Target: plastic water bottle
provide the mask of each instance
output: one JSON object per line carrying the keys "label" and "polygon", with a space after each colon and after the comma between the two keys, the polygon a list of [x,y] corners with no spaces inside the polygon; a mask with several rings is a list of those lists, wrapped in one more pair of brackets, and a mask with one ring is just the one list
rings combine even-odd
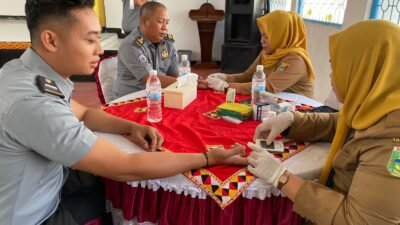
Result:
{"label": "plastic water bottle", "polygon": [[152,70],[151,69],[149,79],[148,77],[146,85],[147,101],[147,120],[150,122],[158,122],[162,120],[162,110],[161,105],[162,101],[161,90],[161,84],[159,79],[157,76],[157,72],[156,70]]}
{"label": "plastic water bottle", "polygon": [[185,54],[181,56],[181,61],[179,65],[179,76],[183,76],[191,73],[191,69],[189,60],[188,59],[187,54],[186,56]]}
{"label": "plastic water bottle", "polygon": [[252,81],[251,98],[251,103],[254,104],[258,102],[260,102],[260,92],[261,92],[265,91],[265,87],[266,79],[265,75],[263,71],[264,67],[263,65],[257,65],[256,70],[256,71],[253,75]]}

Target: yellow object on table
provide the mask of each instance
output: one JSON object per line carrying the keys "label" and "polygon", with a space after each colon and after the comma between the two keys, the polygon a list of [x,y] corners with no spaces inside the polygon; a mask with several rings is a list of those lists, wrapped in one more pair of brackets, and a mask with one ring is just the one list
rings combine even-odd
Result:
{"label": "yellow object on table", "polygon": [[222,104],[217,107],[217,114],[220,116],[228,116],[239,119],[243,121],[244,121],[250,118],[252,113],[252,106],[250,105],[238,103],[227,103],[227,102]]}

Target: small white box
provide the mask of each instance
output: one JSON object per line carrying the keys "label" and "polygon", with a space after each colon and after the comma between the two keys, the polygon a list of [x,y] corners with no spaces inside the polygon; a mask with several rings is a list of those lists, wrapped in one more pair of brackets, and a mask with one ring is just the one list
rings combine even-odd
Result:
{"label": "small white box", "polygon": [[197,81],[196,84],[189,85],[177,88],[177,83],[175,82],[163,90],[164,94],[164,107],[180,109],[183,109],[193,101],[197,96]]}

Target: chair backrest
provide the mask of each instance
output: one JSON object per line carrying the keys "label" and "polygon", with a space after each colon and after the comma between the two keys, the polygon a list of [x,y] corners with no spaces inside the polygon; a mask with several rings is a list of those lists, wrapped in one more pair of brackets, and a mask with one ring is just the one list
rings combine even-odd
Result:
{"label": "chair backrest", "polygon": [[98,95],[100,100],[102,104],[105,104],[109,102],[112,88],[117,75],[117,56],[115,55],[113,56],[107,56],[101,59],[101,60],[98,66],[94,72],[97,86]]}

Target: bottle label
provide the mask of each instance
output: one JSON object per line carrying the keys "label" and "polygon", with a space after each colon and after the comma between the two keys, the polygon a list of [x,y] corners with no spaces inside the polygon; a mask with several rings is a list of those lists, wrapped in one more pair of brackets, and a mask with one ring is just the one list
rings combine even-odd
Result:
{"label": "bottle label", "polygon": [[161,98],[161,93],[157,92],[149,92],[147,97],[150,99],[155,100],[160,100]]}
{"label": "bottle label", "polygon": [[191,71],[190,67],[180,67],[179,70],[179,75],[182,76],[189,74]]}
{"label": "bottle label", "polygon": [[254,91],[259,91],[260,92],[265,91],[265,86],[263,85],[256,85],[258,86],[253,86],[252,89]]}

